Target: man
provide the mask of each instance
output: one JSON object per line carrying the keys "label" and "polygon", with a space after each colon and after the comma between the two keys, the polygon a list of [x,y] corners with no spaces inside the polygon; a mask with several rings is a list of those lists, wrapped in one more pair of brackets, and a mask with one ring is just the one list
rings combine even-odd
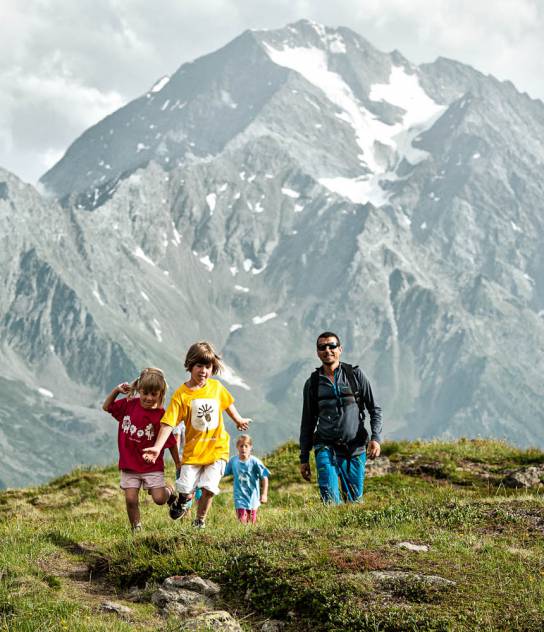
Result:
{"label": "man", "polygon": [[[342,501],[355,502],[362,500],[366,457],[373,459],[380,455],[381,408],[375,403],[369,381],[359,368],[340,362],[342,347],[336,333],[326,331],[317,338],[317,354],[322,364],[306,382],[304,388],[304,398],[300,432],[300,473],[305,480],[311,481],[309,458],[310,450],[314,448],[317,471],[317,480],[323,502],[338,504]],[[363,406],[368,411],[370,418],[370,443],[363,422]]]}

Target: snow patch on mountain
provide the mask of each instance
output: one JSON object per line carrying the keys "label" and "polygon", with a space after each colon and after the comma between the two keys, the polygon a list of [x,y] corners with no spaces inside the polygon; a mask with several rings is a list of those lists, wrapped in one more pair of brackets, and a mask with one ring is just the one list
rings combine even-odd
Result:
{"label": "snow patch on mountain", "polygon": [[215,193],[211,193],[206,196],[206,201],[210,211],[210,213],[212,216],[216,206],[216,199],[217,197]]}
{"label": "snow patch on mountain", "polygon": [[150,91],[152,93],[156,93],[161,91],[164,87],[170,80],[170,76],[165,76],[161,78],[152,86],[152,87]]}
{"label": "snow patch on mountain", "polygon": [[133,252],[134,256],[135,256],[140,259],[153,266],[155,266],[156,265],[154,261],[149,258],[143,251],[141,247],[137,247]]}
{"label": "snow patch on mountain", "polygon": [[299,193],[289,188],[285,187],[284,186],[281,190],[282,194],[292,198],[297,199],[301,196],[300,195]]}
{"label": "snow patch on mountain", "polygon": [[237,386],[247,391],[251,390],[241,377],[237,375],[231,367],[226,364],[223,364],[223,370],[221,374],[222,379],[230,385]]}
{"label": "snow patch on mountain", "polygon": [[277,317],[277,313],[276,312],[272,312],[262,316],[256,316],[252,318],[252,320],[253,324],[257,325],[262,324],[267,321]]}
{"label": "snow patch on mountain", "polygon": [[105,303],[101,295],[100,294],[97,282],[95,280],[94,285],[93,294],[97,300],[100,305],[104,307]]}
{"label": "snow patch on mountain", "polygon": [[159,342],[162,342],[162,332],[161,328],[160,323],[155,317],[152,321],[152,327],[154,331],[156,337]]}
{"label": "snow patch on mountain", "polygon": [[[372,172],[352,180],[333,176],[320,179],[322,185],[359,203],[371,202],[377,206],[382,206],[389,197],[381,188],[380,181],[387,173],[389,179],[393,176],[397,166],[404,159],[414,165],[424,159],[428,154],[412,146],[413,140],[424,131],[430,128],[446,108],[430,98],[421,87],[417,74],[410,74],[403,67],[392,65],[388,83],[372,85],[368,98],[374,101],[384,101],[403,109],[404,113],[401,121],[392,125],[381,121],[358,100],[350,87],[340,75],[330,70],[327,51],[313,47],[290,47],[286,45],[280,50],[265,43],[265,49],[273,62],[297,72],[322,91],[325,95],[340,111],[335,116],[352,127],[356,141],[361,150],[360,158],[362,170]],[[393,150],[395,158],[392,164],[384,164],[375,149],[381,145],[389,147]]]}
{"label": "snow patch on mountain", "polygon": [[204,257],[199,258],[199,261],[207,268],[209,272],[213,271],[214,267],[214,264],[210,259],[209,255],[202,256]]}

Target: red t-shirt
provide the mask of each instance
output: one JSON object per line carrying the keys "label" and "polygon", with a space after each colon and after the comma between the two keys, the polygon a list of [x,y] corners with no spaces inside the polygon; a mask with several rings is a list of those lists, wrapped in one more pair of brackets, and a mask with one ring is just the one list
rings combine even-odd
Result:
{"label": "red t-shirt", "polygon": [[155,463],[149,463],[144,460],[142,450],[153,446],[159,431],[161,419],[164,413],[164,408],[145,409],[141,406],[139,398],[130,399],[125,398],[114,401],[107,411],[119,421],[118,439],[119,457],[119,469],[135,471],[141,473],[164,471],[163,450],[176,445],[175,437],[171,434],[166,442],[164,447]]}

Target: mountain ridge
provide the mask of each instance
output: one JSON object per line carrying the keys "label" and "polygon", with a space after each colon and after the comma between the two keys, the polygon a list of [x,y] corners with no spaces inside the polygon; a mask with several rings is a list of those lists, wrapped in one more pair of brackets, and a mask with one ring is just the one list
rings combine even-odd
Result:
{"label": "mountain ridge", "polygon": [[[544,233],[540,204],[544,191],[537,175],[544,159],[544,104],[527,99],[512,88],[465,65],[443,59],[416,67],[394,53],[382,53],[354,33],[304,22],[273,31],[248,32],[214,53],[181,67],[171,78],[86,131],[41,181],[59,200],[41,198],[0,171],[0,210],[13,237],[5,237],[4,262],[10,281],[3,292],[0,328],[4,358],[16,353],[18,360],[9,377],[53,393],[69,406],[71,389],[90,411],[114,382],[129,378],[145,365],[162,366],[171,384],[182,382],[184,350],[197,339],[210,338],[222,352],[230,369],[225,378],[243,411],[257,420],[252,429],[257,441],[269,446],[297,435],[302,385],[317,360],[312,358],[317,332],[336,329],[344,342],[345,359],[362,365],[384,410],[388,436],[414,437],[499,435],[524,445],[544,444],[540,409],[542,360],[537,351],[544,339],[544,260],[539,249]],[[19,264],[34,246],[39,260],[29,269]],[[209,68],[202,84],[195,84],[202,63]],[[181,108],[185,94],[194,98]],[[36,284],[40,269],[45,282]],[[88,363],[79,349],[88,349]]]}

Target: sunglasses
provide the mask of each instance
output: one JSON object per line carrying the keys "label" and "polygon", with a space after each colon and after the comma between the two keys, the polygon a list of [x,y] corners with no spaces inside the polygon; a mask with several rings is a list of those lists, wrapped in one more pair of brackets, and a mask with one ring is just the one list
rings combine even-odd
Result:
{"label": "sunglasses", "polygon": [[341,345],[338,343],[324,343],[322,344],[318,344],[317,346],[317,350],[320,351],[324,351],[327,349],[333,350],[338,348]]}

